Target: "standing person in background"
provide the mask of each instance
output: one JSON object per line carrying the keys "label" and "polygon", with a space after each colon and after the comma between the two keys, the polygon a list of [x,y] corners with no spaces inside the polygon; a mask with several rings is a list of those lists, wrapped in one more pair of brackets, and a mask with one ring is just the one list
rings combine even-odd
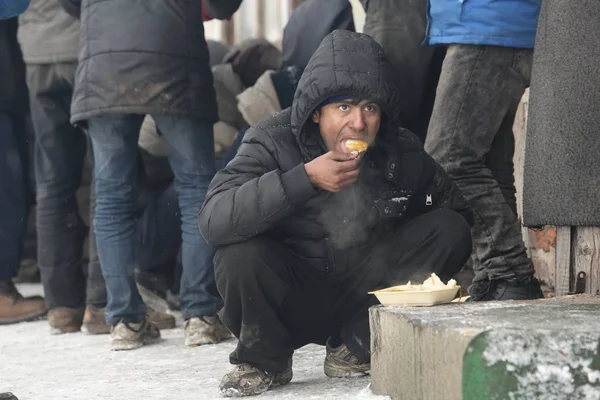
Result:
{"label": "standing person in background", "polygon": [[208,0],[200,7],[197,1],[166,2],[161,0],[133,0],[126,2],[111,0],[61,0],[68,11],[80,11],[82,27],[71,122],[88,125],[94,154],[94,172],[97,205],[93,224],[99,256],[108,293],[106,320],[111,326],[111,346],[113,350],[128,350],[155,342],[160,339],[160,332],[146,317],[146,309],[135,283],[134,271],[137,264],[134,205],[139,167],[136,155],[139,133],[145,114],[151,115],[168,144],[168,157],[175,176],[175,186],[181,211],[183,268],[180,295],[182,313],[185,320],[185,343],[191,346],[213,343],[229,338],[230,334],[215,315],[222,303],[215,289],[212,261],[213,248],[204,241],[198,229],[196,218],[214,172],[214,144],[212,124],[217,120],[217,109],[202,20],[208,17],[227,18],[239,7],[241,0],[220,1]]}
{"label": "standing person in background", "polygon": [[82,130],[70,124],[70,107],[77,61],[79,22],[64,11],[56,1],[33,0],[31,6],[20,18],[18,37],[27,67],[27,82],[30,92],[31,115],[35,136],[34,158],[37,202],[36,211],[36,223],[38,251],[38,265],[49,311],[48,320],[52,333],[63,333],[79,331],[83,317],[86,287],[83,260],[83,247],[87,229],[78,209],[76,192],[80,185],[87,147],[85,134]]}
{"label": "standing person in background", "polygon": [[[56,1],[34,0],[28,10],[21,16],[18,35],[27,68],[27,81],[30,91],[31,112],[36,140],[34,149],[37,202],[37,213],[38,261],[48,309],[48,321],[53,334],[76,332],[81,329],[87,297],[89,305],[86,315],[95,315],[94,305],[106,303],[106,292],[99,265],[94,257],[95,251],[91,251],[87,283],[84,271],[86,267],[83,248],[88,229],[78,207],[76,193],[81,183],[87,149],[87,139],[83,130],[70,124],[70,108],[76,69],[80,25],[78,20],[64,11]],[[163,321],[168,317],[151,311],[154,320]],[[90,240],[95,241],[92,233]]]}
{"label": "standing person in background", "polygon": [[412,131],[424,142],[434,102],[436,88],[445,51],[445,47],[439,46],[435,48],[425,46],[423,42],[426,36],[427,23],[426,16],[428,4],[428,0],[360,0],[366,12],[364,31],[375,39],[383,48],[393,68],[396,81],[398,86],[403,93],[411,93],[410,98],[406,98],[401,105],[400,113],[404,126]]}
{"label": "standing person in background", "polygon": [[449,45],[436,95],[435,104],[429,127],[425,148],[442,166],[455,181],[474,210],[475,222],[473,229],[474,253],[477,259],[474,265],[475,277],[469,291],[473,300],[533,299],[543,297],[539,283],[535,278],[532,261],[528,258],[517,217],[513,169],[514,139],[512,127],[518,104],[530,80],[534,42],[541,0],[525,0],[517,2],[510,0],[476,0],[461,2],[450,0],[431,0],[429,10],[429,27],[427,42],[431,45]]}
{"label": "standing person in background", "polygon": [[25,82],[25,68],[16,36],[17,32],[17,18],[0,21],[0,194],[0,324],[14,323],[37,318],[46,313],[44,299],[40,297],[24,298],[16,289],[12,280],[17,276],[21,258],[21,252],[26,229],[29,203],[27,186],[27,149],[25,131],[25,116],[28,110],[27,103],[27,90]]}

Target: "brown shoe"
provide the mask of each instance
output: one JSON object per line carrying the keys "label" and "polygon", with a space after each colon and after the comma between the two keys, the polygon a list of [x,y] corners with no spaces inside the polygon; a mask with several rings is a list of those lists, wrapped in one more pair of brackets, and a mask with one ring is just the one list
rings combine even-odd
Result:
{"label": "brown shoe", "polygon": [[0,325],[7,324],[12,324],[37,319],[46,314],[47,310],[43,298],[38,296],[24,298],[17,290],[12,281],[0,281]]}
{"label": "brown shoe", "polygon": [[82,324],[84,309],[82,308],[57,307],[48,311],[48,321],[51,328],[51,334],[55,335],[68,333],[79,332]]}
{"label": "brown shoe", "polygon": [[[85,309],[83,320],[82,332],[86,334],[106,334],[110,333],[110,326],[106,323],[105,314],[105,308],[99,308],[89,305]],[[159,330],[168,329],[172,329],[175,327],[176,323],[174,316],[156,311],[150,307],[147,307],[147,311],[148,321],[153,323]]]}

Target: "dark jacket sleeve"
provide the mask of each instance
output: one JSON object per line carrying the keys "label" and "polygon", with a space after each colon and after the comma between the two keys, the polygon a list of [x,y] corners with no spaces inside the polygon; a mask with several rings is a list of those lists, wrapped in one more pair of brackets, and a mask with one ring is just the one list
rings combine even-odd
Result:
{"label": "dark jacket sleeve", "polygon": [[211,183],[206,199],[199,216],[200,231],[207,242],[216,246],[240,242],[267,231],[279,221],[293,213],[295,209],[317,193],[310,182],[303,163],[285,172],[281,171],[274,156],[275,150],[272,140],[268,134],[256,127],[252,127],[247,132],[235,158],[222,170],[218,172]]}
{"label": "dark jacket sleeve", "polygon": [[237,11],[241,4],[242,0],[205,0],[203,4],[204,4],[209,15],[217,19],[226,19],[230,17]]}
{"label": "dark jacket sleeve", "polygon": [[70,15],[74,17],[79,19],[80,17],[81,5],[81,0],[57,0],[63,9]]}

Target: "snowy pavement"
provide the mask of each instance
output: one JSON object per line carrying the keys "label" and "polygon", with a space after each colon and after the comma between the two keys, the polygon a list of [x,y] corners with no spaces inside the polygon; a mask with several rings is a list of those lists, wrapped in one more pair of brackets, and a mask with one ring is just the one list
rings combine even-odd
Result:
{"label": "snowy pavement", "polygon": [[[111,399],[128,400],[152,400],[169,399],[188,400],[221,399],[218,390],[218,384],[222,376],[230,370],[228,356],[236,344],[234,339],[218,345],[188,348],[183,345],[183,332],[180,321],[177,329],[162,331],[163,341],[158,344],[127,352],[111,352],[108,347],[108,335],[90,336],[79,333],[55,336],[50,335],[47,320],[0,327],[0,392],[12,391],[20,400],[76,399],[81,400]],[[329,379],[323,373],[324,348],[312,345],[297,351],[294,356],[294,378],[290,384],[268,392],[259,399],[326,399],[383,400],[388,398],[373,395],[368,388],[370,382],[369,378]],[[24,295],[40,293],[41,285],[18,285]]]}

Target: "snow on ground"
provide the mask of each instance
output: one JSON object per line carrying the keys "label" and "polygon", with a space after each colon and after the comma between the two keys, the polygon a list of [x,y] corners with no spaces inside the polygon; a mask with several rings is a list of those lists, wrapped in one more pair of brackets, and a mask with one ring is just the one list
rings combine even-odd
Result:
{"label": "snow on ground", "polygon": [[[156,400],[167,399],[188,400],[221,399],[218,390],[218,384],[222,376],[230,370],[228,355],[235,346],[235,340],[212,346],[189,348],[184,346],[181,324],[174,330],[162,331],[163,341],[158,344],[127,352],[111,352],[108,347],[108,335],[90,336],[79,333],[55,336],[50,334],[47,320],[0,327],[0,392],[11,391],[21,400],[46,400],[59,399],[94,400]],[[312,345],[297,351],[294,357],[294,378],[290,384],[270,391],[258,398],[287,400],[300,399],[328,399],[383,400],[388,398],[373,395],[368,387],[370,382],[369,378],[329,379],[323,373],[324,348]],[[40,285],[19,285],[23,295],[41,293]]]}

